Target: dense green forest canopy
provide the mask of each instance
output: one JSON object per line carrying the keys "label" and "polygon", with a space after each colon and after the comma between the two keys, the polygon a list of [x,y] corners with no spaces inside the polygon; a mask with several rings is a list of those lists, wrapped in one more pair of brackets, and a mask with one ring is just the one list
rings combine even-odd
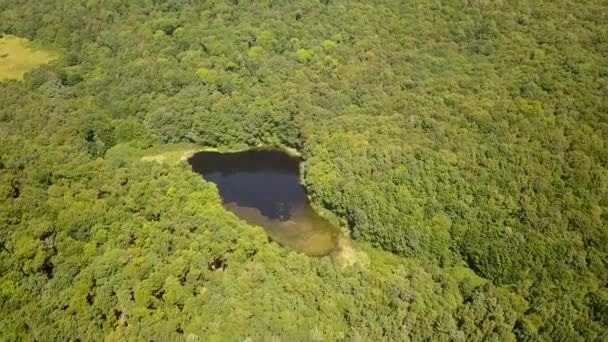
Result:
{"label": "dense green forest canopy", "polygon": [[[4,340],[359,340],[542,340],[573,341],[608,340],[608,5],[607,1],[455,0],[190,1],[186,0],[0,0],[0,34],[20,36],[63,53],[56,59],[25,74],[22,80],[0,81],[0,338]],[[314,203],[334,213],[351,232],[357,248],[369,258],[346,268],[324,258],[310,258],[270,243],[261,229],[249,226],[222,208],[216,187],[193,173],[185,163],[173,165],[126,158],[130,151],[167,143],[187,143],[224,148],[281,144],[301,149],[306,165],[303,177]]]}

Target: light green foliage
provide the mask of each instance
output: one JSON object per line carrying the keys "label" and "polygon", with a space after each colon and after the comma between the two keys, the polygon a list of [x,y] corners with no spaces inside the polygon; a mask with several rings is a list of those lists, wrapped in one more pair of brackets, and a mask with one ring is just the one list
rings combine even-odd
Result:
{"label": "light green foliage", "polygon": [[106,159],[120,162],[133,161],[143,158],[143,151],[127,144],[117,144],[107,151],[105,155]]}
{"label": "light green foliage", "polygon": [[[608,48],[605,1],[527,1],[245,1],[55,1],[29,0],[0,4],[0,30],[65,51],[52,63],[28,70],[21,81],[0,81],[0,340],[294,340],[440,340],[469,341],[540,340],[579,341],[607,340],[608,276],[608,131],[606,99]],[[175,144],[231,149],[268,144],[293,146],[303,153],[305,185],[314,205],[332,212],[351,231],[356,247],[368,254],[370,263],[343,269],[327,260],[304,257],[268,242],[264,231],[248,226],[223,209],[215,186],[194,175],[184,163],[140,161],[142,157],[168,156],[164,161],[181,159]],[[214,271],[207,266],[217,258],[228,266]]]}
{"label": "light green foliage", "polygon": [[329,51],[333,49],[336,45],[336,43],[330,40],[325,40],[324,42],[323,40],[322,46],[324,50]]}
{"label": "light green foliage", "polygon": [[218,79],[218,75],[216,71],[205,68],[201,68],[197,69],[196,73],[200,78],[200,79],[208,83],[213,83]]}
{"label": "light green foliage", "polygon": [[303,63],[307,63],[308,62],[312,59],[315,54],[313,50],[309,49],[301,48],[296,51],[296,56],[299,62]]}
{"label": "light green foliage", "polygon": [[159,40],[164,39],[166,37],[166,33],[165,32],[161,30],[156,30],[158,31],[154,32],[154,39]]}
{"label": "light green foliage", "polygon": [[266,47],[273,47],[277,42],[277,41],[273,33],[268,31],[262,31],[257,37],[257,41],[261,46]]}
{"label": "light green foliage", "polygon": [[262,47],[258,46],[252,46],[248,51],[248,57],[254,60],[259,59],[264,55],[264,51]]}
{"label": "light green foliage", "polygon": [[326,65],[334,68],[338,66],[339,65],[339,61],[336,59],[330,56],[325,56],[323,60]]}

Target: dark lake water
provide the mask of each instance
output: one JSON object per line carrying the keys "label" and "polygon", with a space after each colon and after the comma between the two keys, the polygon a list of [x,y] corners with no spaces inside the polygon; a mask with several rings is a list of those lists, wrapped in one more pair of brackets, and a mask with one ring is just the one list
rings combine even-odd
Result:
{"label": "dark lake water", "polygon": [[317,214],[310,205],[305,189],[299,179],[300,159],[278,150],[249,150],[235,153],[201,152],[194,155],[188,160],[194,171],[200,174],[208,181],[214,182],[217,186],[225,207],[249,223],[263,227],[271,238],[280,244],[312,256],[322,256],[331,254],[337,247],[339,230]]}

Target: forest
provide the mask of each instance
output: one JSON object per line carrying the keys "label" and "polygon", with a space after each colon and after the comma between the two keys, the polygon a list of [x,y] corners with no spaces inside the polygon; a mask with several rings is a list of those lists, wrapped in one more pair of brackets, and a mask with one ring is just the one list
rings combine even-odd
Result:
{"label": "forest", "polygon": [[[608,2],[587,0],[534,1],[530,0],[205,0],[0,0],[0,341],[608,341]],[[141,151],[180,143],[227,150],[258,146],[288,146],[302,152],[303,181],[314,205],[333,214],[350,236],[358,257],[347,265],[298,253],[269,240],[262,228],[249,225],[224,208],[216,186],[195,174],[187,163],[140,160]]]}

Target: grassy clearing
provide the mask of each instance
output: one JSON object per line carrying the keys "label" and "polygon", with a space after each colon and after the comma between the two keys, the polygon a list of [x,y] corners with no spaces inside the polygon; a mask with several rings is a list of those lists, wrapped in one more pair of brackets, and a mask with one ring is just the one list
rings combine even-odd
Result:
{"label": "grassy clearing", "polygon": [[[140,160],[143,161],[153,161],[171,164],[176,164],[191,157],[195,153],[204,151],[213,152],[233,153],[245,151],[254,148],[256,148],[244,145],[215,148],[186,143],[179,143],[177,144],[167,144],[157,145],[144,150],[133,147],[128,144],[118,144],[107,151],[106,158],[115,160],[130,161]],[[298,151],[281,146],[276,147],[295,157],[301,156]],[[262,146],[257,148],[263,148]]]}
{"label": "grassy clearing", "polygon": [[0,40],[0,80],[11,79],[22,79],[24,74],[28,71],[36,67],[47,63],[58,56],[53,52],[47,51],[35,46],[27,39],[5,34]]}
{"label": "grassy clearing", "polygon": [[344,235],[340,235],[338,242],[338,248],[336,252],[331,256],[336,263],[336,264],[344,268],[349,267],[356,265],[363,267],[367,267],[370,263],[370,258],[368,254],[364,251],[355,247],[351,239]]}
{"label": "grassy clearing", "polygon": [[467,279],[475,286],[478,286],[483,284],[488,281],[474,272],[474,271],[469,268],[462,266],[455,266],[450,270],[450,274],[456,279],[461,282]]}
{"label": "grassy clearing", "polygon": [[191,157],[195,153],[200,151],[207,150],[207,148],[192,144],[167,144],[153,147],[144,151],[144,152],[141,158],[142,161],[154,161],[172,164],[176,164]]}
{"label": "grassy clearing", "polygon": [[195,153],[203,151],[236,152],[248,149],[249,148],[219,148],[207,147],[194,144],[183,143],[177,144],[167,144],[157,145],[144,150],[132,146],[128,144],[118,144],[107,151],[106,156],[107,159],[127,161],[133,161],[137,160],[146,161],[153,161],[171,164],[176,164],[191,157]]}
{"label": "grassy clearing", "polygon": [[203,147],[192,144],[170,144],[154,146],[148,149],[141,149],[131,146],[128,144],[118,144],[106,152],[106,159],[118,161],[135,161],[139,160],[144,161],[153,161],[171,164],[176,164],[183,160],[187,159],[195,153],[199,151],[208,150],[208,148]]}
{"label": "grassy clearing", "polygon": [[[180,161],[188,159],[194,154],[198,152],[205,151],[211,152],[213,151],[227,153],[234,153],[249,150],[256,147],[245,146],[247,145],[215,148],[213,147],[206,147],[193,144],[183,143],[178,144],[166,144],[154,146],[144,151],[140,158],[142,161],[151,161],[164,162],[172,164],[176,164]],[[296,150],[283,147],[277,147],[292,156],[298,157],[301,155]],[[262,145],[257,148],[264,148]]]}

